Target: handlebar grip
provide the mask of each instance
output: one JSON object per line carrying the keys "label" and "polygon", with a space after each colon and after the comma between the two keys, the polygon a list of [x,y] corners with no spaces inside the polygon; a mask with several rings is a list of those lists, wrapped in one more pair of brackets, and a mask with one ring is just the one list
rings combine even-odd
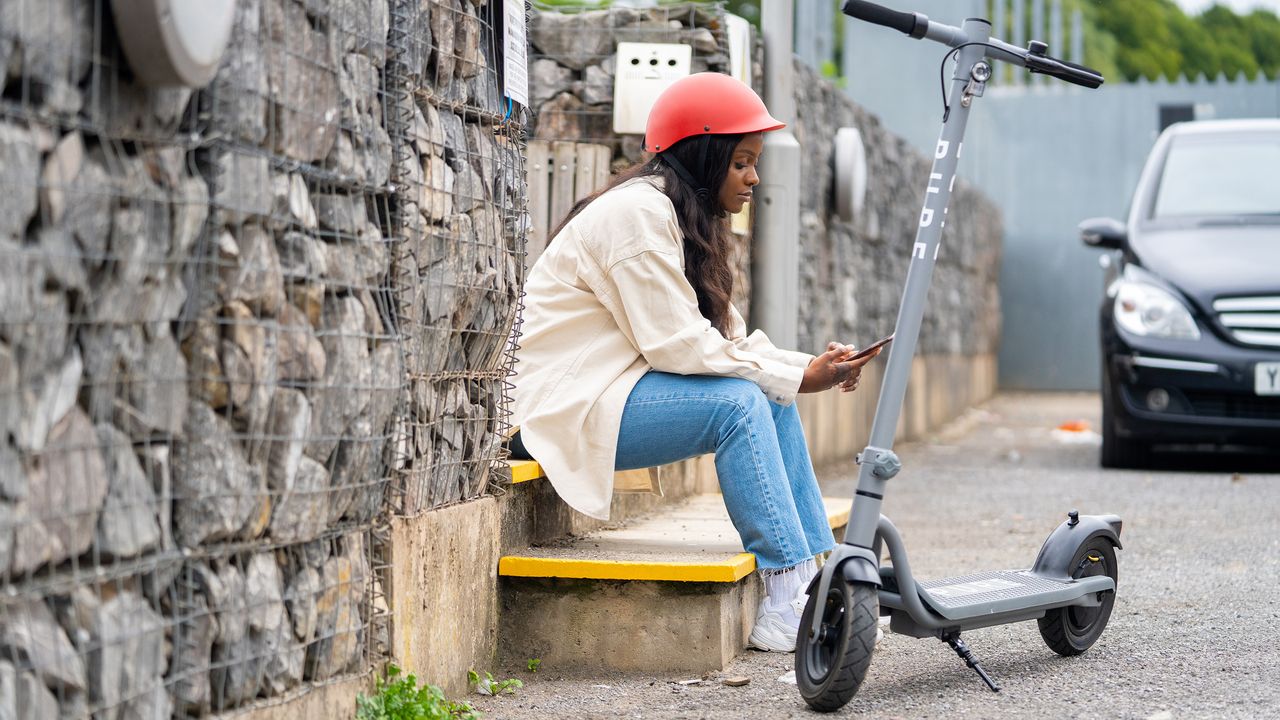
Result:
{"label": "handlebar grip", "polygon": [[1075,84],[1092,89],[1096,89],[1104,83],[1104,78],[1098,71],[1084,66],[1043,55],[1029,54],[1026,59],[1026,65],[1029,70],[1054,77]]}
{"label": "handlebar grip", "polygon": [[928,24],[927,18],[916,13],[897,11],[866,0],[846,0],[842,7],[842,12],[850,17],[894,29],[918,39],[924,37]]}

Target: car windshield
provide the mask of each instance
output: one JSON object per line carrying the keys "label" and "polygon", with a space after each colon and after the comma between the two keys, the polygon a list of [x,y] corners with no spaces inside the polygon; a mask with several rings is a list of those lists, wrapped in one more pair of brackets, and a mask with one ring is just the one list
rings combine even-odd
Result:
{"label": "car windshield", "polygon": [[1230,133],[1177,136],[1173,141],[1165,161],[1152,214],[1153,219],[1236,216],[1261,216],[1280,217],[1280,182],[1275,178],[1280,171],[1280,133],[1269,132]]}

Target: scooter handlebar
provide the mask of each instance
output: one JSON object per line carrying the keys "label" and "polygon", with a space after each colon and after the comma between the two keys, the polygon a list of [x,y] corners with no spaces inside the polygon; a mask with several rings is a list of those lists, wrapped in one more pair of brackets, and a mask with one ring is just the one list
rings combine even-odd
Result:
{"label": "scooter handlebar", "polygon": [[843,5],[842,12],[850,17],[894,29],[917,39],[923,38],[929,22],[926,17],[917,13],[897,11],[865,0],[846,0]]}
{"label": "scooter handlebar", "polygon": [[1081,65],[1043,55],[1028,53],[1026,57],[1026,66],[1030,71],[1048,75],[1075,84],[1092,89],[1096,89],[1103,84],[1104,78],[1098,71]]}

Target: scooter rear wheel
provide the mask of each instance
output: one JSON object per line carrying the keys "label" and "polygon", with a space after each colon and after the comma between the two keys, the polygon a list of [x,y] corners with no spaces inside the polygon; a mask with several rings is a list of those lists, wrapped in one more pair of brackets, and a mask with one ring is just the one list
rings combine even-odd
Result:
{"label": "scooter rear wheel", "polygon": [[[1048,611],[1038,622],[1040,632],[1048,647],[1060,655],[1072,656],[1081,654],[1094,644],[1103,631],[1109,619],[1115,599],[1115,591],[1104,593],[1098,606],[1092,607],[1070,606]],[[1076,579],[1093,576],[1107,575],[1118,582],[1118,568],[1114,549],[1110,541],[1102,537],[1094,537],[1078,549],[1072,561],[1071,568],[1072,577]]]}
{"label": "scooter rear wheel", "polygon": [[[803,698],[810,707],[821,712],[830,712],[843,707],[856,693],[867,674],[875,644],[878,614],[878,592],[874,586],[861,583],[848,583],[837,576],[824,599],[811,595],[802,615],[795,661],[797,685]],[[820,632],[812,637],[809,629],[815,612],[821,612]]]}

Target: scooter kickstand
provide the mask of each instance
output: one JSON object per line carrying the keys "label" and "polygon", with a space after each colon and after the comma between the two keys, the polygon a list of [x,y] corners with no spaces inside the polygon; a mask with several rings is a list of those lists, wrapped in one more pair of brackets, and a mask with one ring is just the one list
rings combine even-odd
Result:
{"label": "scooter kickstand", "polygon": [[971,651],[965,642],[960,638],[960,634],[958,632],[945,634],[941,639],[948,643],[953,650],[965,661],[966,665],[976,671],[981,678],[993,692],[997,692],[1001,689],[986,672]]}

